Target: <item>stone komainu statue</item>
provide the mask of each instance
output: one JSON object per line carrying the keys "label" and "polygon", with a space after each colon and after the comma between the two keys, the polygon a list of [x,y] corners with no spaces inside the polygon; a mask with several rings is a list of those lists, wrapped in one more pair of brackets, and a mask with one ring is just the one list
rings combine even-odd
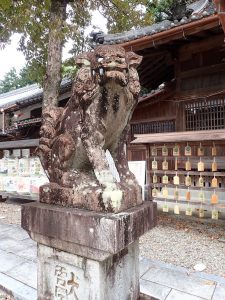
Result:
{"label": "stone komainu statue", "polygon": [[[40,202],[83,208],[97,211],[118,212],[141,203],[141,189],[133,175],[129,170],[125,150],[126,137],[129,130],[129,122],[137,102],[140,89],[138,74],[136,70],[141,61],[141,57],[132,52],[125,53],[124,49],[119,46],[97,46],[94,52],[84,53],[76,58],[76,63],[80,68],[77,73],[72,90],[72,95],[65,108],[53,107],[46,108],[43,113],[43,123],[41,129],[40,145],[38,150],[41,161],[49,177],[50,183],[42,187],[40,193]],[[120,182],[116,181],[111,172],[107,161],[105,152],[108,148],[113,158],[120,177]]]}

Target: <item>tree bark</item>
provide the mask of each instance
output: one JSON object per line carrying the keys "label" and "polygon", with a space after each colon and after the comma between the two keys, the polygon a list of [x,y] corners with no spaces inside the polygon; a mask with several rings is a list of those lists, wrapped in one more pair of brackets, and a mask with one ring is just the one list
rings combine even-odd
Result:
{"label": "tree bark", "polygon": [[50,17],[49,41],[48,48],[47,71],[44,79],[43,92],[43,109],[49,106],[58,106],[58,102],[61,80],[62,50],[64,39],[63,29],[64,23],[66,19],[66,11],[67,3],[71,1],[65,0],[52,0],[51,4]]}

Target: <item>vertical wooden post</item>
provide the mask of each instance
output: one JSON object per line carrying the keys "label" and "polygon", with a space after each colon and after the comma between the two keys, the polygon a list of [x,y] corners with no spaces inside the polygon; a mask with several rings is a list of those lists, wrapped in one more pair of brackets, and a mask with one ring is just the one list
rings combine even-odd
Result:
{"label": "vertical wooden post", "polygon": [[150,169],[150,144],[146,144],[146,170],[147,168],[146,175],[146,185],[149,186],[150,184],[150,171],[149,173]]}
{"label": "vertical wooden post", "polygon": [[221,24],[223,28],[224,34],[225,32],[225,4],[224,0],[214,0],[214,2],[216,6],[217,12],[220,19]]}
{"label": "vertical wooden post", "polygon": [[178,104],[177,102],[176,109],[176,122],[175,127],[176,125],[176,131],[184,131],[186,130],[185,117],[185,106],[183,102],[179,102]]}
{"label": "vertical wooden post", "polygon": [[4,135],[5,131],[5,112],[3,108],[1,109],[2,115],[2,132]]}

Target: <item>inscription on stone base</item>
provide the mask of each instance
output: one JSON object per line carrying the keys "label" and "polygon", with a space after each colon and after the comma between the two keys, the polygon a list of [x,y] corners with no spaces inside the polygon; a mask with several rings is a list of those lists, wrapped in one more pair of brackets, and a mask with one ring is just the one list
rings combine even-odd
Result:
{"label": "inscription on stone base", "polygon": [[38,248],[39,268],[38,277],[39,275],[38,299],[65,300],[115,300],[122,299],[137,300],[139,296],[139,256],[138,241],[128,247],[126,252],[121,253],[102,262],[83,258],[73,254],[58,250],[39,244]]}
{"label": "inscription on stone base", "polygon": [[54,294],[55,298],[61,300],[74,299],[78,300],[80,298],[78,298],[76,289],[80,288],[79,287],[76,276],[74,272],[69,272],[67,268],[63,267],[60,265],[56,265],[55,270],[55,283],[54,288],[55,292]]}

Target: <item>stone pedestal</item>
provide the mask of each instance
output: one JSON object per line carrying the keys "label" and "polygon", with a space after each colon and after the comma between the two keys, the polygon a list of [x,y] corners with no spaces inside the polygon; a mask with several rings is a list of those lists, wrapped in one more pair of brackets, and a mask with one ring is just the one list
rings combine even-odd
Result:
{"label": "stone pedestal", "polygon": [[138,242],[140,236],[153,227],[156,223],[156,205],[149,201],[119,214],[107,214],[72,208],[66,208],[50,205],[38,203],[27,204],[23,206],[22,213],[22,227],[30,234],[31,238],[38,242],[38,299],[110,300],[135,300],[139,299],[139,247]]}

